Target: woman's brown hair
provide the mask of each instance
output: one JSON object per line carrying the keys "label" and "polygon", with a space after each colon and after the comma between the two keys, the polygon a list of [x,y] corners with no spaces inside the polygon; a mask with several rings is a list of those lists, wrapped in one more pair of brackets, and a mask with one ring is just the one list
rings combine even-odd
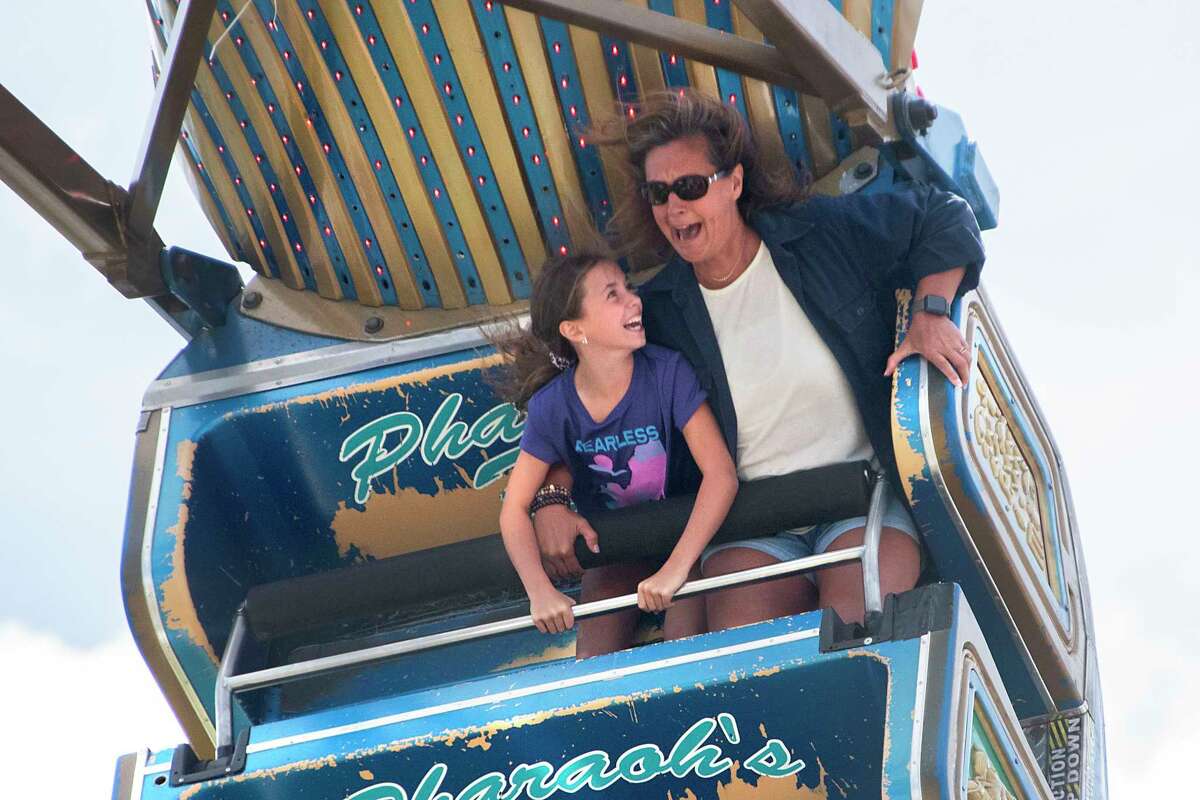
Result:
{"label": "woman's brown hair", "polygon": [[507,363],[499,374],[490,378],[489,382],[501,397],[521,409],[525,408],[533,394],[561,371],[552,358],[563,364],[575,361],[577,357],[572,345],[558,330],[562,321],[578,318],[581,314],[584,278],[592,268],[603,261],[611,260],[611,256],[599,249],[589,249],[572,254],[552,257],[544,264],[533,284],[530,301],[530,327],[526,329],[514,322],[501,332],[490,335],[491,341]]}
{"label": "woman's brown hair", "polygon": [[622,254],[653,253],[663,257],[671,247],[655,224],[650,206],[637,189],[645,179],[645,159],[651,150],[678,140],[698,136],[706,142],[710,160],[718,170],[728,170],[741,163],[744,172],[743,189],[737,205],[744,220],[752,211],[768,206],[791,203],[804,198],[805,192],[790,169],[772,173],[762,168],[756,144],[747,123],[733,106],[692,88],[649,94],[632,109],[632,116],[622,115],[597,125],[591,133],[591,142],[601,145],[625,145],[628,149],[627,165],[635,191],[616,200],[614,215],[606,228],[606,235],[613,247]]}

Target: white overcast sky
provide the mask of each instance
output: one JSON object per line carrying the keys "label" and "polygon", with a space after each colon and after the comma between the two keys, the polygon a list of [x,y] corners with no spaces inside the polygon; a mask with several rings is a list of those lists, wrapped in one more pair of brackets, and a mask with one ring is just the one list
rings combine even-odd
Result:
{"label": "white overcast sky", "polygon": [[[1001,227],[985,235],[990,255],[984,279],[1068,465],[1091,581],[1108,722],[1112,797],[1175,797],[1200,744],[1195,718],[1198,702],[1200,524],[1196,520],[1197,374],[1195,306],[1200,296],[1196,147],[1200,85],[1200,5],[1186,0],[930,2],[918,36],[919,81],[929,97],[960,112],[1001,187]],[[142,302],[123,300],[58,234],[0,185],[0,613],[0,743],[3,796],[22,796],[54,775],[80,797],[107,796],[115,756],[144,746],[169,747],[182,739],[129,639],[121,605],[118,565],[135,423],[143,390],[182,343]],[[152,97],[147,27],[139,0],[65,1],[6,8],[0,32],[0,80],[104,175],[127,185]],[[179,173],[173,170],[157,225],[165,241],[220,256],[222,252]]]}

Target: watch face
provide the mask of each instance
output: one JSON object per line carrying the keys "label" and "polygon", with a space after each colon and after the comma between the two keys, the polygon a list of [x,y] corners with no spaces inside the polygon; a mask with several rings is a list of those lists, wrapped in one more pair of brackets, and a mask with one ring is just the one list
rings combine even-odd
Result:
{"label": "watch face", "polygon": [[926,312],[943,316],[949,316],[950,308],[948,301],[943,297],[935,295],[927,295],[922,299],[921,310]]}

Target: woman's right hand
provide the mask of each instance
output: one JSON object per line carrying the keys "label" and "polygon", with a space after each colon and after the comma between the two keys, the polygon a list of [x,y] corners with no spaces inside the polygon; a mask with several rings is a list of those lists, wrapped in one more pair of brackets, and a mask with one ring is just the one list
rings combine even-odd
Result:
{"label": "woman's right hand", "polygon": [[575,555],[574,544],[576,537],[582,536],[587,547],[594,553],[599,553],[598,536],[586,519],[565,505],[555,504],[539,509],[533,516],[533,525],[538,546],[546,573],[553,580],[563,580],[581,577],[583,570]]}
{"label": "woman's right hand", "polygon": [[544,633],[561,633],[571,628],[574,624],[574,616],[572,608],[575,603],[572,599],[553,588],[530,595],[530,613],[538,630]]}

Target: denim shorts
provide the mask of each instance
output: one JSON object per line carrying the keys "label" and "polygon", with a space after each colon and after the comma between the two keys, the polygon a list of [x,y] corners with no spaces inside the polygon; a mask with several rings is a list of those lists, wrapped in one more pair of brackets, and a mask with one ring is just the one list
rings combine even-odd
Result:
{"label": "denim shorts", "polygon": [[[857,516],[833,522],[820,524],[806,529],[790,530],[771,536],[724,543],[707,548],[701,555],[700,564],[702,569],[707,559],[715,553],[734,548],[746,548],[767,554],[781,562],[824,553],[835,540],[846,532],[866,525],[866,516]],[[883,527],[896,529],[911,537],[923,552],[916,525],[904,503],[898,499],[889,486],[887,490]],[[805,574],[811,582],[816,582],[815,572]]]}

